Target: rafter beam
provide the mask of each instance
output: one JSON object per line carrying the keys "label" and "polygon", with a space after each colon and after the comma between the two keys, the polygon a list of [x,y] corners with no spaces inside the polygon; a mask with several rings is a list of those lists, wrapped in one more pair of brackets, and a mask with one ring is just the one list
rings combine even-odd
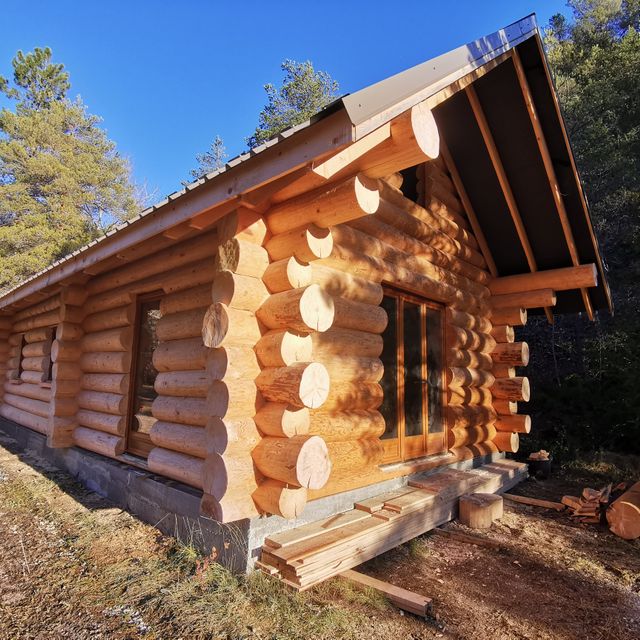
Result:
{"label": "rafter beam", "polygon": [[[526,76],[519,54],[516,49],[512,58],[520,87],[534,132],[556,208],[573,265],[578,266],[580,261],[574,237],[560,189],[553,163]],[[587,289],[580,288],[581,294],[589,319],[594,320],[593,307]]]}
{"label": "rafter beam", "polygon": [[[539,271],[537,265],[529,239],[510,184],[487,120],[473,85],[465,87],[465,91],[484,141],[486,147],[517,233],[527,260],[528,265],[531,272]],[[545,313],[549,322],[553,324],[553,315],[549,308],[545,306]]]}

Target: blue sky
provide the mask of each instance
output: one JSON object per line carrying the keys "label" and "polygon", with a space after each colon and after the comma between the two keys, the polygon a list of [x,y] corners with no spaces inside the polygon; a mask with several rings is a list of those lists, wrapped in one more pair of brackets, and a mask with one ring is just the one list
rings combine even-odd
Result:
{"label": "blue sky", "polygon": [[0,47],[0,74],[10,76],[10,62],[18,48],[28,52],[37,46],[51,46],[55,61],[64,63],[71,76],[72,95],[80,95],[92,113],[101,116],[109,137],[117,143],[119,151],[130,159],[135,181],[146,184],[155,201],[178,188],[195,164],[195,154],[204,151],[217,133],[223,137],[230,157],[245,149],[244,140],[257,125],[257,115],[265,102],[264,83],[280,83],[282,76],[279,66],[283,59],[311,60],[317,68],[328,71],[340,84],[341,93],[351,92],[502,27],[534,11],[543,26],[554,13],[567,11],[564,0],[417,1],[387,2],[352,2],[328,0],[321,2],[244,2],[141,0],[76,1],[6,0],[2,10],[4,26]]}

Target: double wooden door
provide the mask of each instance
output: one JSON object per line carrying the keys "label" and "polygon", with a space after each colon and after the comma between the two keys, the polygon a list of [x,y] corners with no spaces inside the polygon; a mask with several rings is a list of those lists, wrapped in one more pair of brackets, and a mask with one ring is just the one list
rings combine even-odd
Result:
{"label": "double wooden door", "polygon": [[387,289],[382,304],[388,315],[389,321],[383,336],[384,346],[381,358],[384,365],[384,375],[381,382],[384,392],[384,400],[380,410],[385,419],[386,430],[382,438],[385,448],[385,462],[403,461],[439,453],[446,449],[446,439],[444,413],[445,389],[444,368],[444,307],[399,291]]}

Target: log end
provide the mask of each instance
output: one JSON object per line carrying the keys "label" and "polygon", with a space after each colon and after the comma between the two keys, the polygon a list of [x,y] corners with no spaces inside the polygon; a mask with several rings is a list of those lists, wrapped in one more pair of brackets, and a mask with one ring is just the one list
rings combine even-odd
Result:
{"label": "log end", "polygon": [[364,214],[374,214],[378,209],[380,202],[380,197],[377,180],[365,176],[361,174],[356,177],[355,182],[355,193],[357,202]]}
{"label": "log end", "polygon": [[300,380],[299,391],[299,396],[304,406],[313,409],[318,408],[326,401],[329,394],[330,386],[330,376],[325,366],[320,363],[314,363],[307,364]]}
{"label": "log end", "polygon": [[437,124],[430,108],[423,102],[413,107],[411,111],[411,123],[416,142],[423,153],[430,159],[436,159],[439,155],[440,139]]}
{"label": "log end", "polygon": [[326,484],[329,479],[332,467],[327,446],[324,440],[318,436],[309,436],[301,447],[299,453],[296,463],[296,476],[302,487],[314,490],[320,489]]}
{"label": "log end", "polygon": [[333,298],[317,284],[313,284],[307,287],[300,300],[300,312],[302,319],[306,326],[316,331],[323,332],[328,330],[333,324],[335,313],[335,308]]}

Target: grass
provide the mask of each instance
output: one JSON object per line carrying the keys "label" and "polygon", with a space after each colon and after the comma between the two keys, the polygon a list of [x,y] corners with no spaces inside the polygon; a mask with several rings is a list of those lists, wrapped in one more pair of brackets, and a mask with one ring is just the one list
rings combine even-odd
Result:
{"label": "grass", "polygon": [[[47,579],[52,589],[58,573],[65,574],[66,597],[86,603],[107,617],[117,618],[146,637],[241,638],[252,636],[262,638],[363,638],[362,630],[371,625],[371,613],[386,611],[390,606],[384,598],[372,589],[363,589],[341,579],[327,581],[310,592],[299,594],[258,571],[248,575],[234,575],[215,561],[215,554],[204,558],[188,540],[180,541],[160,536],[157,531],[118,509],[93,509],[82,505],[81,500],[91,495],[77,484],[66,482],[66,492],[61,491],[58,482],[38,474],[27,474],[27,477],[9,477],[0,483],[0,504],[4,512],[10,512],[24,521],[36,519],[51,523],[50,535],[60,538],[51,544],[65,547],[58,567],[47,566]],[[64,565],[70,559],[83,569],[70,581]]]}

